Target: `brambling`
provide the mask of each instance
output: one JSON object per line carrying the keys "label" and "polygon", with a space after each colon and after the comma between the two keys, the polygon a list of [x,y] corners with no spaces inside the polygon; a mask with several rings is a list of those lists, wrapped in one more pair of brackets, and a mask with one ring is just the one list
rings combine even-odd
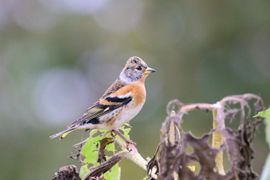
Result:
{"label": "brambling", "polygon": [[136,116],[141,110],[145,102],[146,97],[145,80],[148,75],[157,70],[150,68],[140,57],[134,56],[128,59],[126,64],[116,81],[107,89],[100,99],[91,106],[86,111],[80,118],[76,120],[64,130],[49,137],[52,139],[58,137],[63,138],[71,132],[75,130],[82,129],[106,129],[120,136],[124,140],[128,143],[135,144],[130,140],[126,139],[121,133],[119,129],[123,124],[128,122]]}

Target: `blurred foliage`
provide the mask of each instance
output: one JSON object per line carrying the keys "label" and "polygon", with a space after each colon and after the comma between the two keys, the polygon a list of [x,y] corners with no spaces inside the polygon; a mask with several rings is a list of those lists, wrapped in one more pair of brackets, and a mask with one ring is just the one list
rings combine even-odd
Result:
{"label": "blurred foliage", "polygon": [[[83,139],[83,131],[71,136],[60,142],[49,140],[48,136],[58,131],[78,117],[91,103],[95,101],[117,76],[128,57],[134,55],[140,56],[150,65],[159,71],[147,80],[148,99],[142,111],[132,122],[131,139],[137,142],[137,146],[145,157],[154,153],[159,137],[159,131],[160,125],[165,116],[164,108],[169,100],[177,97],[185,102],[213,101],[230,94],[238,94],[246,92],[251,92],[261,95],[268,106],[270,99],[270,70],[270,55],[269,51],[270,43],[270,1],[265,0],[251,1],[214,1],[210,0],[196,1],[183,0],[170,2],[158,0],[152,1],[133,0],[127,1],[121,0],[117,1],[107,0],[94,1],[84,0],[24,0],[1,0],[0,5],[0,145],[1,150],[0,179],[19,179],[23,180],[40,179],[50,179],[57,168],[62,165],[74,163],[74,160],[66,158],[70,155],[71,146]],[[183,125],[185,129],[189,129],[197,135],[207,132],[211,126],[210,116],[202,113],[196,113],[187,119]],[[268,152],[264,139],[264,129],[260,127],[255,145],[256,171],[260,173]],[[134,177],[128,179],[140,179],[144,178],[144,172],[131,163],[124,160],[124,165],[122,169],[123,177]],[[196,121],[201,118],[201,122]]]}
{"label": "blurred foliage", "polygon": [[266,136],[266,140],[270,148],[270,108],[267,109],[258,113],[256,116],[259,117],[265,118],[265,122],[266,126],[265,131]]}
{"label": "blurred foliage", "polygon": [[[263,111],[259,112],[256,116],[260,117],[265,118],[265,122],[266,126],[265,130],[266,136],[266,140],[268,144],[269,148],[270,146],[270,106],[269,108]],[[270,179],[270,152],[268,155],[267,161],[266,159],[265,166],[263,168],[262,175],[260,179],[262,180],[266,180]]]}

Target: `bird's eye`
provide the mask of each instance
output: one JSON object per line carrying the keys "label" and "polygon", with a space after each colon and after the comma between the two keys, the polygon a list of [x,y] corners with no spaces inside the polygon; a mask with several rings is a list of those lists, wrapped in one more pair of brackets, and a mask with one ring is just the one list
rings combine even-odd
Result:
{"label": "bird's eye", "polygon": [[137,59],[133,59],[132,62],[132,63],[137,64],[138,62],[138,60]]}
{"label": "bird's eye", "polygon": [[136,69],[140,71],[142,70],[142,67],[140,66],[139,65]]}

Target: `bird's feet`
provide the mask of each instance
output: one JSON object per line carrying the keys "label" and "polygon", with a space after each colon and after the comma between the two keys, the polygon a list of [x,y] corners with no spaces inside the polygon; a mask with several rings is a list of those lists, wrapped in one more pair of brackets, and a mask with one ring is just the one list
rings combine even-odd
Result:
{"label": "bird's feet", "polygon": [[135,146],[136,149],[136,143],[134,141],[130,140],[126,140],[125,142],[126,144],[126,148],[128,151],[132,151]]}

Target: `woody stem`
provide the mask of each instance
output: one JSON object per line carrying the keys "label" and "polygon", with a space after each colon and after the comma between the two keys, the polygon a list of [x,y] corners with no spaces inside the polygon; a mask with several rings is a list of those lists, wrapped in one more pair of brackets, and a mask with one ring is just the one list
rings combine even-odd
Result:
{"label": "woody stem", "polygon": [[122,139],[128,144],[134,144],[135,146],[135,143],[129,139],[128,139],[118,130],[113,130],[111,131],[117,135]]}

